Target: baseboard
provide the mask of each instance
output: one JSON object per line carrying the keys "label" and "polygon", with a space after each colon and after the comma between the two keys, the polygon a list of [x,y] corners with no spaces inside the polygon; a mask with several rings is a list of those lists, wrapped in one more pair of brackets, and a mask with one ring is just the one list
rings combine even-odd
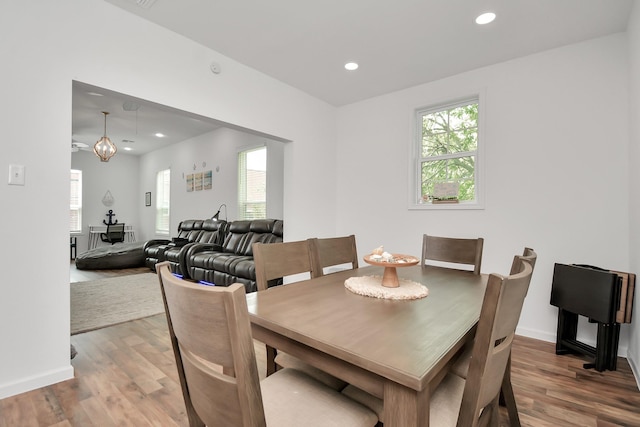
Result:
{"label": "baseboard", "polygon": [[[556,343],[556,335],[545,332],[542,331],[518,327],[516,330],[516,335],[532,338],[548,342]],[[628,358],[628,346],[623,344],[618,346],[618,357]],[[593,347],[597,346],[596,345],[596,339],[583,339],[582,342]],[[638,378],[637,374],[635,378]]]}
{"label": "baseboard", "polygon": [[626,358],[629,364],[636,381],[639,391],[640,389],[640,367],[638,367],[636,363],[637,358],[636,356],[638,355],[628,354],[630,355]]}
{"label": "baseboard", "polygon": [[74,369],[70,364],[69,366],[58,370],[46,372],[39,375],[21,379],[18,381],[12,383],[0,384],[0,399],[2,399],[54,384],[60,382],[74,378]]}
{"label": "baseboard", "polygon": [[516,335],[518,335],[530,338],[536,339],[547,342],[556,343],[556,335],[544,331],[524,328],[517,327],[516,331]]}

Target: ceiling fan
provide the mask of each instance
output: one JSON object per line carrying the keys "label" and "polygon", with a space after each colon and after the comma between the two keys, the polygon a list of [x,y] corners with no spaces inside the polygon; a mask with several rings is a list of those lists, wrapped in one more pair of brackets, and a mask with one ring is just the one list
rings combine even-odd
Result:
{"label": "ceiling fan", "polygon": [[78,150],[90,151],[93,149],[87,144],[73,140],[72,139],[71,146],[71,152],[74,153],[80,151]]}

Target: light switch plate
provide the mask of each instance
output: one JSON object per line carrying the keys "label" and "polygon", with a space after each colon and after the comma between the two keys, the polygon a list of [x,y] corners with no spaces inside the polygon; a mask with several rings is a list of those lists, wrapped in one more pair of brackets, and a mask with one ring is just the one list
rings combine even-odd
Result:
{"label": "light switch plate", "polygon": [[9,165],[9,185],[25,185],[25,169],[24,165]]}

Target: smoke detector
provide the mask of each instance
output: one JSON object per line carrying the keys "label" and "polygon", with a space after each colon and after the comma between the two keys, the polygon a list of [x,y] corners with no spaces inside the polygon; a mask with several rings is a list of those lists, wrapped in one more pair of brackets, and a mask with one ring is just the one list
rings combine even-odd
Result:
{"label": "smoke detector", "polygon": [[135,4],[140,7],[146,9],[150,9],[156,1],[157,0],[129,0],[130,2]]}
{"label": "smoke detector", "polygon": [[124,102],[122,107],[124,111],[137,111],[140,107],[140,105],[133,101],[128,100]]}

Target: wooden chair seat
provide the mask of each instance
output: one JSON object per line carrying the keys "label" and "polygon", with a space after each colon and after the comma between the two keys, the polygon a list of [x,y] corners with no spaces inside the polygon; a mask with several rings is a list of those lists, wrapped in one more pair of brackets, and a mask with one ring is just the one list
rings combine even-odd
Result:
{"label": "wooden chair seat", "polygon": [[344,396],[339,392],[333,389],[322,385],[304,373],[295,369],[282,369],[261,381],[261,385],[266,422],[268,427],[277,426],[287,427],[296,426],[313,426],[332,427],[355,426],[369,427],[375,426],[378,420],[374,413],[369,409]]}
{"label": "wooden chair seat", "polygon": [[293,369],[303,372],[323,384],[337,391],[342,391],[347,385],[348,383],[315,367],[285,352],[278,351],[275,357],[275,362],[278,367]]}

